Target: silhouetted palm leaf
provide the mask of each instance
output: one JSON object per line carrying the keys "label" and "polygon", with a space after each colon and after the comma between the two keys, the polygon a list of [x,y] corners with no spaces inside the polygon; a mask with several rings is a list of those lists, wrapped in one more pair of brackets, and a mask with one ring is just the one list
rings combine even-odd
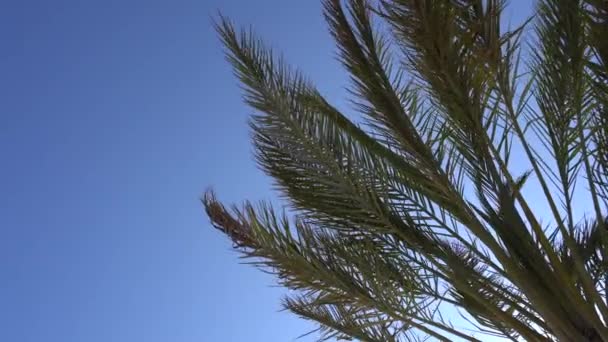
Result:
{"label": "silhouetted palm leaf", "polygon": [[[323,97],[313,84],[278,57],[250,32],[237,32],[228,19],[221,17],[216,26],[249,105],[257,111],[251,120],[256,160],[290,204],[289,213],[279,213],[268,204],[227,210],[210,191],[202,200],[214,226],[227,234],[246,257],[298,294],[285,299],[283,306],[302,317],[320,323],[321,340],[334,338],[367,341],[399,341],[423,339],[480,341],[480,333],[513,340],[540,341],[608,341],[607,269],[608,141],[608,2],[601,0],[539,0],[534,19],[534,48],[521,68],[520,40],[524,27],[504,32],[500,17],[506,3],[500,0],[324,0],[324,15],[338,47],[339,59],[351,77],[352,103],[365,120],[358,126]],[[441,312],[451,306],[470,321],[473,330],[457,327]],[[548,217],[537,210],[525,192],[535,188],[550,208]],[[586,217],[575,217],[575,206],[587,206]]]}

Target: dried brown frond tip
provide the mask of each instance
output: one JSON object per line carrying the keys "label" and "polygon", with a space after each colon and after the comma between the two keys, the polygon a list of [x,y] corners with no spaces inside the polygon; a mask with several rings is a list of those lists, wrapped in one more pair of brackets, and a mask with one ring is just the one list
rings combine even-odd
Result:
{"label": "dried brown frond tip", "polygon": [[209,190],[203,195],[202,202],[213,226],[230,237],[236,248],[247,247],[252,247],[254,244],[251,235],[251,226],[244,220],[239,220],[224,207],[217,199],[213,191]]}

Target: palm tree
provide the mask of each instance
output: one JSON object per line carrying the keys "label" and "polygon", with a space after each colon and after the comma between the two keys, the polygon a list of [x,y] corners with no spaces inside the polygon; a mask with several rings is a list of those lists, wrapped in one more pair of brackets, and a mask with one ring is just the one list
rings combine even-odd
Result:
{"label": "palm tree", "polygon": [[[296,294],[284,299],[283,306],[301,317],[318,322],[321,339],[339,338],[366,341],[401,341],[423,339],[481,341],[488,334],[512,340],[541,341],[608,341],[608,215],[608,0],[539,0],[534,17],[521,27],[505,31],[500,18],[506,3],[502,0],[324,0],[324,15],[339,52],[339,59],[350,75],[354,107],[361,118],[358,125],[326,100],[305,77],[287,66],[249,31],[238,32],[229,20],[221,16],[215,25],[227,51],[227,57],[245,90],[245,102],[257,111],[250,121],[257,164],[274,179],[281,194],[289,201],[288,209],[276,210],[268,203],[227,208],[209,191],[202,200],[213,225],[231,238],[238,250]],[[472,329],[457,328],[445,313],[451,306],[470,322]],[[533,192],[549,210],[537,210],[529,195]],[[530,31],[531,49],[522,49],[522,35]],[[584,214],[576,214],[575,205],[586,206]]]}

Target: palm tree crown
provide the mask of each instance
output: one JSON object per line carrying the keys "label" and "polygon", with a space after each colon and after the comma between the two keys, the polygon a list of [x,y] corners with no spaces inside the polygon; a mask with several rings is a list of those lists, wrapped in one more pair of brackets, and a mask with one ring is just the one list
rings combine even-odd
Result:
{"label": "palm tree crown", "polygon": [[[229,236],[237,249],[297,294],[284,299],[283,306],[302,317],[318,322],[321,339],[340,338],[367,341],[406,341],[430,337],[442,341],[482,341],[485,333],[513,340],[540,341],[608,341],[608,218],[608,0],[538,0],[535,15],[524,26],[505,31],[500,18],[506,4],[503,0],[324,0],[324,15],[339,52],[339,59],[351,77],[352,102],[363,123],[356,124],[324,98],[309,80],[287,65],[250,32],[240,32],[223,16],[215,24],[235,73],[244,89],[246,103],[257,111],[250,121],[257,163],[273,180],[290,205],[288,214],[265,203],[228,209],[209,191],[202,201],[214,226]],[[474,330],[457,328],[441,311],[450,306],[462,313]],[[550,210],[541,212],[530,202],[529,189],[536,189]],[[525,31],[533,48],[524,51],[520,42]],[[574,204],[586,206],[585,216],[575,215]]]}

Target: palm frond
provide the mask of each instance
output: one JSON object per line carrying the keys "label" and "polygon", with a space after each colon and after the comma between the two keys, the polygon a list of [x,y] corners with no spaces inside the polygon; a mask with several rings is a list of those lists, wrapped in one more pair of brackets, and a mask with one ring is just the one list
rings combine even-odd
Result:
{"label": "palm frond", "polygon": [[[292,68],[250,31],[237,31],[229,20],[221,16],[215,25],[235,74],[243,86],[245,102],[256,111],[250,122],[256,161],[288,202],[290,211],[276,211],[269,203],[228,209],[209,191],[202,200],[213,226],[225,233],[247,260],[277,277],[280,284],[296,292],[284,301],[285,308],[319,324],[320,340],[405,341],[424,339],[478,341],[476,333],[498,336],[514,341],[608,341],[608,267],[608,235],[606,213],[608,202],[608,51],[606,47],[608,8],[604,0],[539,0],[535,19],[535,45],[529,57],[520,51],[524,25],[505,32],[501,19],[506,0],[323,0],[324,15],[338,49],[338,58],[351,77],[350,96],[364,123],[358,126],[328,101],[302,73]],[[544,221],[523,189],[535,181],[551,210],[551,218]],[[585,183],[594,218],[576,219],[574,207]],[[473,331],[455,327],[441,312],[448,305],[463,313]]]}

